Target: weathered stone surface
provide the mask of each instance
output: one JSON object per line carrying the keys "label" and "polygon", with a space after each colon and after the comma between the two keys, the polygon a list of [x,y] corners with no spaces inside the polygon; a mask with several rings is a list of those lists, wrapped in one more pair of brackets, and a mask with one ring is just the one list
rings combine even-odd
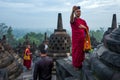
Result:
{"label": "weathered stone surface", "polygon": [[91,66],[89,65],[89,61],[86,59],[83,63],[82,71],[81,74],[82,72],[81,77],[80,79],[83,80],[96,80],[94,76],[93,75],[93,71],[91,71]]}
{"label": "weathered stone surface", "polygon": [[69,79],[75,80],[79,80],[80,78],[80,71],[75,71],[72,65],[71,66],[71,61],[70,61],[66,59],[61,59],[56,61],[56,67],[57,65],[56,70],[57,79],[60,80],[71,80]]}
{"label": "weathered stone surface", "polygon": [[111,27],[109,27],[107,31],[106,31],[103,36],[102,43],[103,41],[105,45],[106,42],[104,40],[105,36],[109,34],[116,28],[117,28],[117,23],[116,14],[113,14],[112,24]]}
{"label": "weathered stone surface", "polygon": [[[70,44],[70,37],[66,33],[63,33],[61,32],[60,34],[57,34],[55,33],[55,34],[53,34],[50,36],[49,47],[50,49],[49,49],[49,52],[51,52],[51,53],[66,53],[66,52],[70,52],[70,45],[69,45]],[[61,34],[62,33],[62,34]]]}
{"label": "weathered stone surface", "polygon": [[0,69],[6,67],[12,63],[14,59],[14,57],[6,51],[2,51],[4,52],[0,52]]}
{"label": "weathered stone surface", "polygon": [[[11,45],[9,45],[5,43],[4,42],[1,46],[3,47],[1,48],[5,48],[1,50],[0,53],[0,73],[2,73],[3,77],[2,75],[3,80],[13,80],[21,74],[22,70],[22,64],[21,66],[22,61],[21,60],[15,52],[14,54],[14,52],[10,46]],[[1,78],[0,80],[2,80]]]}
{"label": "weathered stone surface", "polygon": [[91,69],[98,78],[100,80],[111,80],[112,77],[114,73],[114,71],[113,71],[106,66],[96,58],[92,58],[91,61]]}
{"label": "weathered stone surface", "polygon": [[[116,40],[110,37],[112,35],[107,35],[105,36],[106,40],[106,47],[112,51],[117,53],[120,54],[120,41],[118,40]],[[118,38],[119,38],[119,37],[118,36]]]}
{"label": "weathered stone surface", "polygon": [[115,67],[119,69],[120,67],[120,54],[115,54],[114,52],[107,51],[103,52],[103,53],[100,57],[101,60],[105,63],[110,66]]}
{"label": "weathered stone surface", "polygon": [[112,51],[120,54],[120,27],[117,28],[116,15],[115,14],[113,15],[112,28],[111,26],[112,29],[110,33],[106,35],[104,35],[103,39],[104,37],[104,45],[109,49]]}

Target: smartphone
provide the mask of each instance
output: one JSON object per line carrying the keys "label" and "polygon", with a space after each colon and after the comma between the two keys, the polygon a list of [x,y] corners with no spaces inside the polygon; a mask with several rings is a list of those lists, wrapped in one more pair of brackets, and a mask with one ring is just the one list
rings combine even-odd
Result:
{"label": "smartphone", "polygon": [[80,9],[80,6],[77,6],[78,9]]}

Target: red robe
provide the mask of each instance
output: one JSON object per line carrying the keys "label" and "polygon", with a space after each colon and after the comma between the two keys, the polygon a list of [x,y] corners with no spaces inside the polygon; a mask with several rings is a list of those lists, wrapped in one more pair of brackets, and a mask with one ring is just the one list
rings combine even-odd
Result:
{"label": "red robe", "polygon": [[80,24],[84,25],[88,30],[88,27],[86,23],[83,19],[79,18],[74,18],[74,22],[72,24],[71,22],[72,34],[72,63],[74,67],[78,68],[82,66],[82,63],[85,57],[85,54],[83,50],[84,44],[85,34],[85,30],[81,28],[79,28]]}
{"label": "red robe", "polygon": [[25,65],[27,69],[30,69],[31,68],[31,64],[32,56],[29,48],[26,48],[24,55],[25,53],[30,56],[30,60],[24,60],[23,65],[24,63],[24,67]]}

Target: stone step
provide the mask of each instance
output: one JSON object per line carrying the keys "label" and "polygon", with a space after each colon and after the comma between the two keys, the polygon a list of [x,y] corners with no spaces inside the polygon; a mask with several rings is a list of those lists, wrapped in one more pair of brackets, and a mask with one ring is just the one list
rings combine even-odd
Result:
{"label": "stone step", "polygon": [[[20,77],[15,80],[33,80],[33,74],[24,73],[20,76],[18,76]],[[56,80],[56,75],[53,74],[52,76],[52,80]]]}

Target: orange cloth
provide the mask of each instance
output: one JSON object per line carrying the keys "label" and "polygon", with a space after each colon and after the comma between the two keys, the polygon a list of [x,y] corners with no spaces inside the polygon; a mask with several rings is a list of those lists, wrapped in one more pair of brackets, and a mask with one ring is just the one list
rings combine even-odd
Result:
{"label": "orange cloth", "polygon": [[84,44],[84,51],[88,51],[91,50],[91,43],[89,34],[87,29],[84,31],[86,32]]}
{"label": "orange cloth", "polygon": [[30,60],[25,60],[23,61],[24,67],[25,65],[28,70],[31,66],[32,56],[29,48],[26,48],[24,55],[25,54],[30,56]]}

